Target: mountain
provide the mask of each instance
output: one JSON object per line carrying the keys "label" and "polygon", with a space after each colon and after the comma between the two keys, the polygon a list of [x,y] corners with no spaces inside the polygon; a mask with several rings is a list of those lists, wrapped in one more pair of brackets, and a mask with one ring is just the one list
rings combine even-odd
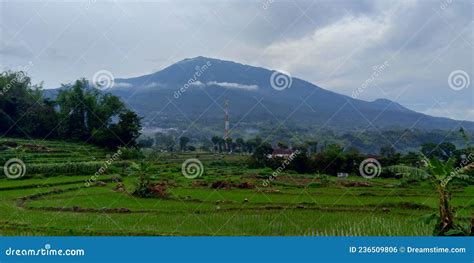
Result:
{"label": "mountain", "polygon": [[[422,130],[455,130],[462,126],[468,129],[474,129],[474,123],[430,116],[410,110],[395,102],[387,99],[380,99],[370,102],[357,99],[326,90],[311,83],[295,77],[291,78],[272,70],[211,58],[197,57],[180,61],[158,72],[138,77],[123,79],[115,79],[114,86],[106,90],[124,99],[129,107],[138,112],[143,118],[143,126],[148,130],[159,130],[172,128],[183,131],[190,130],[204,134],[222,134],[225,102],[229,102],[229,110],[233,137],[250,135],[257,132],[262,136],[279,131],[280,136],[286,137],[301,134],[313,134],[317,131],[326,130],[340,132],[395,130],[417,129]],[[288,88],[279,90],[278,83]]]}
{"label": "mountain", "polygon": [[223,120],[224,102],[228,100],[232,126],[236,129],[248,129],[267,124],[275,128],[284,122],[283,127],[293,128],[310,126],[315,128],[351,130],[358,129],[415,129],[430,130],[435,129],[450,130],[462,125],[470,128],[474,126],[472,122],[464,122],[443,118],[430,116],[410,110],[395,102],[385,99],[380,99],[370,102],[352,98],[326,90],[306,81],[296,78],[291,78],[291,86],[282,90],[273,89],[271,82],[274,71],[233,62],[203,57],[197,57],[180,61],[156,73],[128,79],[115,79],[115,86],[108,90],[124,100],[144,117],[145,127],[185,127],[193,123],[221,127]]}

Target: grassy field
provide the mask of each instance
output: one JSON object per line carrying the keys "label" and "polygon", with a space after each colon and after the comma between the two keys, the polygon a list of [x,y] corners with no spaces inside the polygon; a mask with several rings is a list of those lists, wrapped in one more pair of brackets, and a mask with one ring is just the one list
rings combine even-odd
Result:
{"label": "grassy field", "polygon": [[[421,218],[425,215],[437,212],[438,197],[429,182],[404,183],[400,180],[379,178],[369,179],[353,176],[343,180],[311,174],[302,175],[284,171],[275,181],[264,187],[263,182],[273,171],[269,169],[248,169],[245,164],[246,156],[203,153],[182,154],[160,153],[149,155],[146,162],[151,165],[147,171],[153,180],[166,186],[169,196],[165,198],[138,198],[132,195],[137,178],[129,173],[127,168],[134,160],[124,155],[111,163],[103,174],[95,180],[89,180],[115,154],[84,144],[14,139],[0,139],[0,160],[2,164],[12,158],[20,158],[26,165],[26,175],[19,179],[9,179],[2,175],[0,181],[0,235],[235,235],[354,236],[431,235],[433,226],[424,224]],[[458,219],[467,224],[474,211],[474,185],[456,190],[452,200]],[[185,178],[181,172],[182,162],[190,158],[197,158],[203,163],[205,171],[201,177],[194,179]],[[224,182],[229,186],[224,188],[213,188],[216,182]]]}

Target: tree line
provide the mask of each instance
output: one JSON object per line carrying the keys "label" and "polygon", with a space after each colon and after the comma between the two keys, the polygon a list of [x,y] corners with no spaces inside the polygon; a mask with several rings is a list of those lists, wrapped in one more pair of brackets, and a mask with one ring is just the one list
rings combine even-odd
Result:
{"label": "tree line", "polygon": [[33,85],[30,78],[23,72],[5,71],[0,76],[0,132],[2,136],[11,136],[24,138],[49,139],[59,139],[91,143],[102,147],[113,148],[120,146],[126,146],[133,147],[137,145],[136,141],[140,134],[141,127],[140,118],[136,113],[128,109],[118,97],[110,94],[101,92],[90,85],[86,79],[80,79],[71,84],[63,85],[55,99],[47,98],[41,85]]}
{"label": "tree line", "polygon": [[[456,160],[456,164],[459,164],[468,156],[474,155],[474,148],[469,146],[465,148],[458,149],[454,144],[447,142],[441,144],[425,143],[420,148],[420,152],[413,152],[403,153],[397,152],[395,148],[389,145],[381,147],[379,153],[375,155],[368,155],[361,152],[356,147],[349,147],[345,148],[337,144],[331,144],[317,150],[311,152],[311,146],[307,144],[302,144],[291,148],[295,151],[298,150],[299,154],[294,157],[286,169],[295,171],[299,173],[316,173],[332,175],[336,175],[339,173],[359,174],[359,164],[365,159],[370,158],[374,158],[378,160],[382,167],[387,167],[401,164],[413,167],[420,167],[424,165],[423,158],[434,158],[440,160],[446,160],[451,159]],[[249,166],[258,168],[267,167],[274,169],[278,168],[281,164],[284,158],[269,158],[274,149],[270,143],[263,143],[258,146],[249,159]],[[397,175],[391,171],[382,169],[381,177],[397,177]]]}
{"label": "tree line", "polygon": [[[194,140],[186,136],[181,136],[176,132],[156,133],[154,138],[149,137],[140,139],[139,146],[169,151],[194,151],[198,149],[205,152],[250,154],[248,162],[249,167],[261,168],[265,167],[276,169],[282,164],[283,158],[268,158],[275,149],[289,149],[293,151],[298,150],[299,154],[294,157],[286,169],[295,171],[299,173],[317,173],[335,175],[340,172],[359,174],[359,165],[364,159],[371,158],[377,159],[383,167],[401,164],[416,167],[423,165],[422,156],[429,158],[433,157],[443,161],[453,158],[459,162],[466,156],[474,153],[474,148],[468,145],[464,148],[459,148],[451,142],[444,142],[439,144],[427,143],[422,144],[418,151],[412,151],[404,153],[400,152],[391,145],[383,145],[376,154],[365,154],[355,146],[344,147],[336,143],[320,143],[314,140],[310,140],[291,146],[284,142],[278,142],[272,145],[258,136],[246,140],[242,138],[233,139],[229,138],[225,139],[218,136],[212,136],[206,143],[194,141],[194,145],[189,144]],[[381,176],[388,177],[395,177],[396,175],[388,170],[383,170]],[[460,133],[462,138],[467,135],[461,128]],[[200,147],[195,146],[200,143]]]}

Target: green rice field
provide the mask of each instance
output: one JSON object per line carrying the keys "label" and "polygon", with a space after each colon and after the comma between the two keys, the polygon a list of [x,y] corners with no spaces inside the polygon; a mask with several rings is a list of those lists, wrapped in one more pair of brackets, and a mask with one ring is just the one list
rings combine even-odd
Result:
{"label": "green rice field", "polygon": [[[23,177],[12,180],[3,175],[0,180],[0,235],[6,236],[31,235],[73,235],[114,236],[118,235],[213,236],[396,236],[426,236],[432,234],[433,225],[423,223],[423,216],[437,212],[438,196],[428,181],[406,183],[401,180],[380,178],[366,179],[353,175],[345,179],[313,174],[299,174],[284,171],[265,187],[263,182],[274,172],[270,169],[249,169],[246,165],[247,156],[227,154],[199,153],[145,153],[144,159],[123,155],[107,164],[114,153],[85,144],[14,139],[0,139],[0,161],[4,163],[11,158],[21,159],[26,164],[26,171]],[[132,194],[138,177],[129,171],[130,164],[146,162],[151,180],[164,186],[168,195],[162,198],[139,198]],[[466,225],[474,211],[474,185],[454,190],[452,199],[457,219]],[[189,158],[198,158],[205,168],[201,177],[189,179],[182,175],[182,163]],[[101,168],[102,173],[93,178]]]}

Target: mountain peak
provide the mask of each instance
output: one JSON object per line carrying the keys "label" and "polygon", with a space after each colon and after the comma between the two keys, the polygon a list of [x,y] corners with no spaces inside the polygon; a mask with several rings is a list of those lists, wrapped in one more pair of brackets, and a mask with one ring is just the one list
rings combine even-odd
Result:
{"label": "mountain peak", "polygon": [[207,57],[201,56],[195,56],[197,57],[187,58],[186,58],[176,63],[198,62],[215,61],[224,61],[214,58]]}
{"label": "mountain peak", "polygon": [[[222,67],[223,66],[233,67],[237,66],[241,68],[237,70],[261,69],[264,69],[263,68],[250,65],[237,62],[230,60],[201,56],[197,56],[190,58],[186,58],[171,65],[169,66],[171,67],[178,64],[193,65],[200,65],[207,64],[205,63],[209,62],[212,64],[218,64]],[[265,69],[264,70],[270,71],[271,70]]]}
{"label": "mountain peak", "polygon": [[197,57],[186,58],[181,61],[182,62],[192,61],[201,60],[209,59],[209,58],[202,56],[195,56]]}

